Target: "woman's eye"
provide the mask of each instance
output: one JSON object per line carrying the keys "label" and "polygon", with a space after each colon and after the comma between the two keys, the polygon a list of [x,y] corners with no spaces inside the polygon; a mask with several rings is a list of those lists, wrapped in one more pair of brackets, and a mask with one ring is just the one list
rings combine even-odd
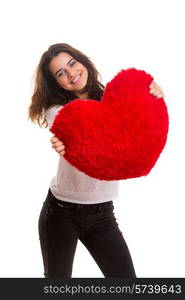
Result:
{"label": "woman's eye", "polygon": [[76,63],[75,59],[74,61],[72,61],[71,65],[70,63],[71,66],[75,64]]}
{"label": "woman's eye", "polygon": [[64,75],[64,72],[60,72],[58,75],[59,78],[61,76]]}

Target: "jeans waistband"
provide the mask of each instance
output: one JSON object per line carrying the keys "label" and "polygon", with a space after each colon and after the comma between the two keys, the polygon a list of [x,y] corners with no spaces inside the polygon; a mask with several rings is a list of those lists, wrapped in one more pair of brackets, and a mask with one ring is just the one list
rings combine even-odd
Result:
{"label": "jeans waistband", "polygon": [[81,209],[85,209],[87,208],[91,209],[98,208],[96,209],[101,210],[113,206],[113,202],[112,200],[105,202],[93,204],[83,204],[73,203],[61,200],[55,197],[52,193],[50,187],[48,191],[51,196],[52,196],[51,201],[55,201],[59,204],[66,207],[73,209],[77,209],[77,210]]}

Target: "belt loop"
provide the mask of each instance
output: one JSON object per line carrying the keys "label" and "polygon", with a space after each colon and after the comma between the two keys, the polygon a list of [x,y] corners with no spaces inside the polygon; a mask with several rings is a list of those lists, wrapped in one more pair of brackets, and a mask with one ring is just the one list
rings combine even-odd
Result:
{"label": "belt loop", "polygon": [[76,204],[76,210],[80,210],[81,205],[80,204]]}
{"label": "belt loop", "polygon": [[100,204],[98,204],[98,212],[102,210],[102,205]]}

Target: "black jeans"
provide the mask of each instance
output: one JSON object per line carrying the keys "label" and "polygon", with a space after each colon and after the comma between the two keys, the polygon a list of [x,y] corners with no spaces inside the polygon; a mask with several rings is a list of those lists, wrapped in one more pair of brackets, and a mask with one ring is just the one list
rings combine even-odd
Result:
{"label": "black jeans", "polygon": [[71,278],[73,262],[78,239],[84,244],[98,265],[105,277],[130,278],[136,278],[136,276],[132,260],[130,255],[129,250],[116,221],[113,210],[114,209],[113,202],[110,201],[98,204],[78,204],[62,201],[54,197],[54,196],[49,189],[46,199],[43,204],[39,219],[39,235],[44,267],[44,276],[47,278]]}

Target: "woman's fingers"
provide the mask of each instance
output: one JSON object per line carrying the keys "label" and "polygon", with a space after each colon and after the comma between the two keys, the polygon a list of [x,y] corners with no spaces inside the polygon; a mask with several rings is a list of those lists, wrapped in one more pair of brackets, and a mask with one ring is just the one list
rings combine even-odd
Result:
{"label": "woman's fingers", "polygon": [[65,148],[62,144],[62,146],[59,146],[54,149],[58,152],[60,152],[66,149]]}
{"label": "woman's fingers", "polygon": [[64,150],[60,152],[59,153],[60,156],[64,156],[65,154],[65,150]]}
{"label": "woman's fingers", "polygon": [[52,148],[55,149],[56,153],[57,151],[59,155],[62,156],[65,154],[65,145],[61,142],[63,141],[61,141],[55,136],[53,136],[50,140],[50,141],[52,144]]}
{"label": "woman's fingers", "polygon": [[50,141],[52,143],[54,143],[60,141],[57,137],[56,138],[55,136],[51,138]]}
{"label": "woman's fingers", "polygon": [[56,149],[57,148],[62,147],[62,149],[66,149],[65,148],[64,144],[60,141],[52,144],[52,148]]}
{"label": "woman's fingers", "polygon": [[59,143],[56,143],[52,146],[59,155],[62,156],[65,154],[65,147],[62,142],[57,142]]}
{"label": "woman's fingers", "polygon": [[150,90],[149,92],[154,96],[157,98],[164,98],[164,94],[162,89],[157,83],[153,81],[149,86]]}

